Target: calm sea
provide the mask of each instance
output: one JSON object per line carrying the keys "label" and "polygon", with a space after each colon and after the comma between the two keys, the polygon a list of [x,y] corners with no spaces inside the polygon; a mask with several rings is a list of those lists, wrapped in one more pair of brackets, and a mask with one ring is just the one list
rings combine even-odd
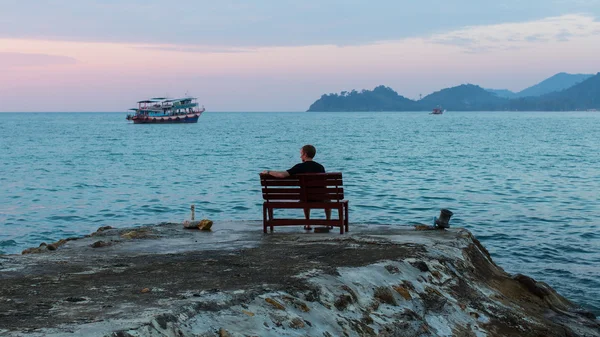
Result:
{"label": "calm sea", "polygon": [[133,125],[125,121],[125,113],[0,113],[0,254],[18,253],[25,248],[71,236],[89,234],[101,226],[125,227],[169,221],[181,221],[189,217],[189,206],[195,203],[198,216],[218,220],[261,220],[261,198],[257,173],[264,169],[287,169],[299,161],[299,148],[308,142],[319,150],[315,159],[331,171],[343,171],[350,205],[350,220],[355,223],[408,225],[418,223],[430,224],[441,207],[455,212],[450,224],[468,228],[484,243],[497,263],[510,273],[523,273],[548,283],[569,298],[600,314],[600,203],[598,199],[600,188],[600,113],[588,112],[449,112],[440,116],[416,113],[216,113],[206,112],[195,125]]}

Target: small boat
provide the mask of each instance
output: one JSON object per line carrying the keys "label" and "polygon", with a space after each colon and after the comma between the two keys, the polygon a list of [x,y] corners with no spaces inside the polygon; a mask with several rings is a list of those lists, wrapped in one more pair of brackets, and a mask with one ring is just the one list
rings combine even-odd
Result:
{"label": "small boat", "polygon": [[205,111],[204,107],[198,108],[197,98],[188,97],[177,99],[172,99],[161,97],[138,101],[138,108],[128,109],[135,112],[132,114],[128,114],[126,119],[131,121],[135,124],[156,124],[179,123],[197,123],[199,116]]}
{"label": "small boat", "polygon": [[443,110],[439,105],[438,107],[434,108],[430,114],[436,115],[440,115],[444,113],[447,110]]}

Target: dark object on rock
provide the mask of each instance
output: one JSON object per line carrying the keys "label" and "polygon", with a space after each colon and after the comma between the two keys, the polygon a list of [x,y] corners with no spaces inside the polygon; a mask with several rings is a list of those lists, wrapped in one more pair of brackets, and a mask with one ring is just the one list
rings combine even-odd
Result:
{"label": "dark object on rock", "polygon": [[411,263],[414,267],[418,269],[422,272],[428,272],[429,270],[429,268],[425,262],[421,261],[418,261]]}
{"label": "dark object on rock", "polygon": [[187,221],[187,220],[183,222],[183,227],[186,229],[198,229],[198,227],[199,221]]}
{"label": "dark object on rock", "polygon": [[449,228],[449,223],[450,219],[453,214],[454,213],[447,209],[441,209],[439,218],[435,218],[434,223],[435,226],[441,229],[445,228]]}
{"label": "dark object on rock", "polygon": [[198,225],[198,229],[207,231],[210,230],[213,224],[213,221],[208,219],[202,219]]}
{"label": "dark object on rock", "polygon": [[110,242],[100,241],[96,241],[90,246],[93,248],[98,248],[110,246],[113,244]]}
{"label": "dark object on rock", "polygon": [[328,227],[316,227],[315,229],[314,227],[314,232],[317,233],[328,233],[330,232],[330,228]]}
{"label": "dark object on rock", "polygon": [[65,299],[65,301],[72,302],[82,302],[87,300],[86,298],[80,297],[69,297]]}

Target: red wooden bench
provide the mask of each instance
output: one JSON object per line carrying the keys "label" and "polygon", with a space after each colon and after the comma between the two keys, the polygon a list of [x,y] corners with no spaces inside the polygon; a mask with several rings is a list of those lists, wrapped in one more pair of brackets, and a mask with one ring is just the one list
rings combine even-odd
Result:
{"label": "red wooden bench", "polygon": [[[342,173],[311,173],[309,174],[300,174],[285,178],[277,178],[264,174],[260,174],[264,202],[263,207],[263,229],[265,234],[269,226],[272,232],[275,226],[310,225],[321,225],[339,227],[341,235],[348,230],[348,200],[344,200],[344,193],[342,177]],[[305,213],[305,219],[274,219],[273,209],[303,209]],[[338,211],[338,218],[329,220],[323,219],[310,219],[309,213],[310,209],[326,209]]]}

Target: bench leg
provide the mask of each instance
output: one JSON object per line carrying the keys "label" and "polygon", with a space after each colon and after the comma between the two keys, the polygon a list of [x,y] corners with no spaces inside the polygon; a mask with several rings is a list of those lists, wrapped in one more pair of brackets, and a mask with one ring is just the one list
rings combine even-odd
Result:
{"label": "bench leg", "polygon": [[341,207],[338,207],[339,220],[340,234],[344,234],[344,220],[342,215],[343,210],[343,206],[339,206]]}
{"label": "bench leg", "polygon": [[263,232],[266,233],[267,233],[267,210],[266,205],[263,204]]}
{"label": "bench leg", "polygon": [[344,223],[346,232],[350,231],[349,230],[349,218],[348,203],[345,203],[344,206]]}
{"label": "bench leg", "polygon": [[[269,208],[268,211],[268,216],[269,220],[273,220],[274,216],[273,215],[273,208]],[[270,231],[273,232],[274,228],[273,226],[270,226]]]}

